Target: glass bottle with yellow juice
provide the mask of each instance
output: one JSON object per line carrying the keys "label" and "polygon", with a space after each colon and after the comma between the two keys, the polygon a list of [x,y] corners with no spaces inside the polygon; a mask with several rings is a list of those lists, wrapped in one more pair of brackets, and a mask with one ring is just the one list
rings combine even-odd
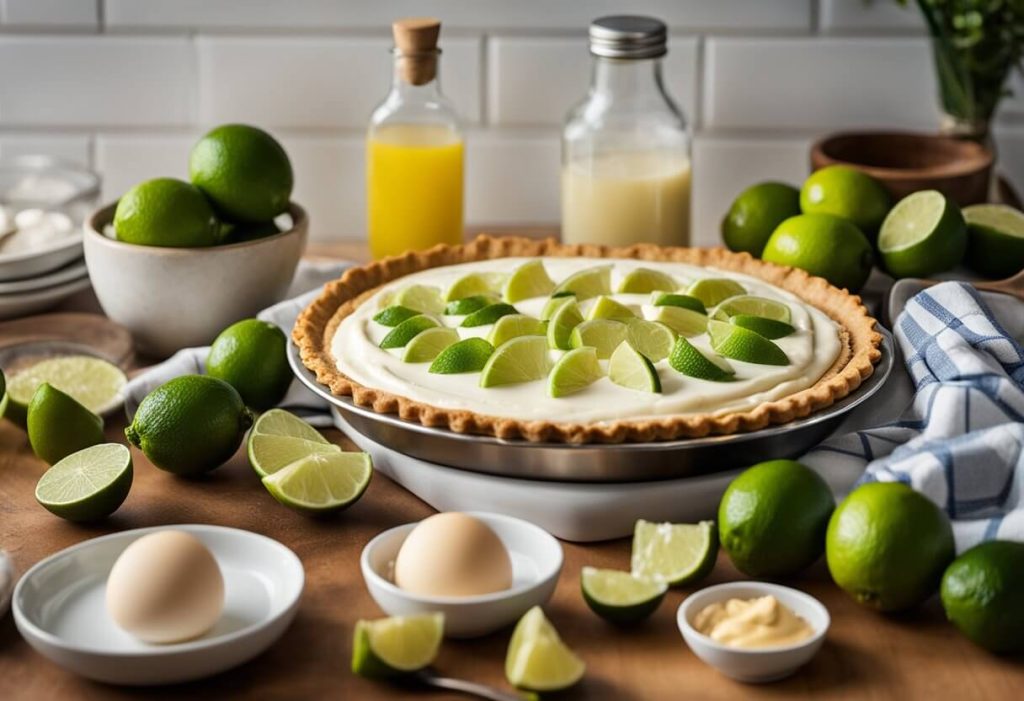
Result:
{"label": "glass bottle with yellow juice", "polygon": [[439,51],[436,46],[441,23],[432,19],[409,19],[394,22],[394,76],[391,91],[372,116],[367,136],[366,168],[368,237],[372,255],[377,258],[428,248],[439,243],[458,244],[463,238],[463,138],[454,108],[441,92],[438,77]]}

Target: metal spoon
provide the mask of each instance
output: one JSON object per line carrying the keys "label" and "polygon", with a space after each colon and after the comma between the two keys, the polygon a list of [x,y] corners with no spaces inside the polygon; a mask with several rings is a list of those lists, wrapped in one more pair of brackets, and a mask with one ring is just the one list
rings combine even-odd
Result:
{"label": "metal spoon", "polygon": [[459,692],[482,699],[490,701],[527,701],[539,698],[534,694],[527,694],[523,695],[507,693],[485,685],[447,677],[440,676],[430,669],[425,669],[412,674],[413,678],[425,685],[435,688]]}

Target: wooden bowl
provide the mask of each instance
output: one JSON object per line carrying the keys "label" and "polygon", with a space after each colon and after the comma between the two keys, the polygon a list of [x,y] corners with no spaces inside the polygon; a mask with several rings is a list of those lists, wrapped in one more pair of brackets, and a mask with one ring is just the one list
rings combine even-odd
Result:
{"label": "wooden bowl", "polygon": [[839,133],[826,136],[813,144],[811,151],[811,168],[816,170],[832,165],[845,165],[857,168],[879,180],[897,200],[917,190],[938,189],[962,206],[987,202],[994,155],[991,150],[975,142],[924,133],[868,131]]}

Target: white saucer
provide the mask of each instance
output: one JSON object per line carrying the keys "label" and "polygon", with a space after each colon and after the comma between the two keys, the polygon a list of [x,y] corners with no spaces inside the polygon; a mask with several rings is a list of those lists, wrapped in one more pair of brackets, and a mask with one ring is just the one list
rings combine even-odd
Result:
{"label": "white saucer", "polygon": [[[59,552],[35,565],[18,581],[11,604],[17,628],[30,645],[53,662],[83,676],[113,684],[148,685],[176,683],[205,677],[241,664],[263,652],[284,632],[296,613],[304,583],[303,565],[291,550],[270,538],[243,530],[207,525],[175,525],[131,530],[89,540]],[[223,616],[210,632],[192,641],[164,646],[142,643],[115,625],[105,607],[105,583],[112,565],[127,546],[141,536],[170,528],[186,531],[200,539],[213,553],[225,579],[225,602]]]}
{"label": "white saucer", "polygon": [[76,232],[54,242],[46,248],[39,250],[5,254],[0,253],[0,280],[6,281],[24,279],[34,277],[62,267],[75,260],[83,257],[83,239],[80,233]]}
{"label": "white saucer", "polygon": [[87,267],[83,257],[59,269],[30,278],[6,281],[0,281],[0,295],[9,295],[25,293],[46,288],[76,280],[87,276]]}
{"label": "white saucer", "polygon": [[18,294],[0,294],[0,319],[5,319],[25,316],[51,308],[67,298],[90,287],[91,283],[88,274],[74,280],[42,289]]}

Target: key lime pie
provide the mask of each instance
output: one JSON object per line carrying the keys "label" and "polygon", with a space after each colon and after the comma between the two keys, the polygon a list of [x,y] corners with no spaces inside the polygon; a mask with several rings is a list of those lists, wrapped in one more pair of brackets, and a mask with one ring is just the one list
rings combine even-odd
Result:
{"label": "key lime pie", "polygon": [[350,396],[356,404],[430,426],[509,439],[579,443],[664,440],[754,430],[806,416],[855,390],[872,373],[881,338],[858,298],[800,270],[780,267],[719,249],[666,248],[643,245],[621,249],[509,238],[481,237],[466,246],[442,246],[354,268],[332,284],[299,317],[293,333],[304,362],[336,396]]}

